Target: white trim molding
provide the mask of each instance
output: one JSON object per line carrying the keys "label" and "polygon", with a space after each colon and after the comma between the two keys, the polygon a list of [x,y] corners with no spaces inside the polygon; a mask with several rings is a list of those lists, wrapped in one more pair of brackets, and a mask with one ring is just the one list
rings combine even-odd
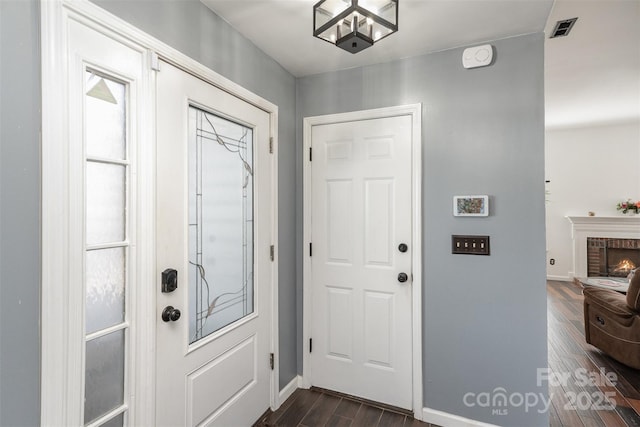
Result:
{"label": "white trim molding", "polygon": [[[304,153],[308,153],[311,146],[311,134],[313,126],[409,115],[412,119],[412,228],[413,232],[412,253],[412,270],[413,276],[412,299],[412,377],[413,411],[415,419],[422,420],[423,412],[422,337],[422,175],[422,104],[416,104],[303,118],[303,139]],[[307,157],[304,162],[303,173],[303,227],[305,254],[303,262],[303,372],[300,388],[311,388],[310,357],[307,345],[311,332],[310,316],[306,314],[310,312],[311,302],[308,287],[311,282],[311,261],[308,253],[307,244],[311,239],[311,167]]]}
{"label": "white trim molding", "polygon": [[300,375],[296,376],[279,392],[278,397],[277,405],[274,411],[278,408],[299,388],[301,388],[302,378]]}
{"label": "white trim molding", "polygon": [[571,281],[572,279],[572,278],[568,276],[552,275],[547,275],[547,280],[562,281]]}
{"label": "white trim molding", "polygon": [[66,422],[68,410],[66,400],[60,400],[60,395],[66,395],[69,387],[67,350],[68,328],[68,316],[61,316],[57,307],[66,307],[68,299],[68,287],[60,285],[68,282],[69,213],[66,189],[68,185],[68,131],[65,120],[64,108],[53,108],[54,99],[56,105],[68,105],[68,93],[66,81],[66,63],[62,54],[67,43],[63,26],[63,15],[61,2],[40,2],[41,11],[42,111],[42,245],[41,319],[47,319],[41,323],[41,425],[70,425]]}
{"label": "white trim molding", "polygon": [[579,216],[568,216],[566,217],[571,223],[572,228],[573,250],[573,272],[570,272],[571,277],[587,277],[587,237],[604,238],[640,239],[640,216],[601,217]]}
{"label": "white trim molding", "polygon": [[423,408],[423,416],[422,420],[427,423],[448,427],[498,427],[495,425],[466,418],[445,412],[427,408]]}

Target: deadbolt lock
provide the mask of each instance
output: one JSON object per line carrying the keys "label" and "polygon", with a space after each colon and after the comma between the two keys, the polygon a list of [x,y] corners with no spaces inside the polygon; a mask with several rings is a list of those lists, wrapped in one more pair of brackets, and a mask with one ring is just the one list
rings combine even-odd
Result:
{"label": "deadbolt lock", "polygon": [[178,274],[177,270],[170,268],[163,270],[161,275],[162,291],[164,293],[168,293],[172,292],[176,290],[178,285]]}

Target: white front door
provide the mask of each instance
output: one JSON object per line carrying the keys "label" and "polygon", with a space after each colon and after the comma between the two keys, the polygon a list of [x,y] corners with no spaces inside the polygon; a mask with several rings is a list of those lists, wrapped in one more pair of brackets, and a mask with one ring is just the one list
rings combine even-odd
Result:
{"label": "white front door", "polygon": [[157,341],[156,424],[164,426],[198,426],[203,425],[250,426],[270,405],[271,293],[271,273],[270,246],[272,242],[272,162],[269,152],[270,121],[267,113],[169,64],[162,62],[157,77],[157,261],[158,274],[157,297]]}
{"label": "white front door", "polygon": [[311,257],[310,314],[310,358],[311,384],[412,410],[412,254],[413,248],[412,221],[412,116],[400,116],[313,126],[311,132]]}

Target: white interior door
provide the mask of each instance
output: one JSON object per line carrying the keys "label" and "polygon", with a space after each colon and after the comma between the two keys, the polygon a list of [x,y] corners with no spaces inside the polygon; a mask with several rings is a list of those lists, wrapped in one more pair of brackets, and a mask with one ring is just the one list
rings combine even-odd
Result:
{"label": "white interior door", "polygon": [[[157,77],[157,262],[158,269],[157,314],[157,337],[156,424],[170,426],[196,426],[205,425],[250,426],[270,405],[271,290],[272,198],[272,163],[269,152],[269,114],[169,64],[162,62]],[[160,289],[160,272],[165,272],[168,289]],[[171,292],[173,281],[171,269],[177,271],[177,288]]]}
{"label": "white interior door", "polygon": [[312,126],[311,197],[311,294],[310,360],[312,385],[334,390],[408,409],[412,408],[412,172],[412,116],[401,116]]}

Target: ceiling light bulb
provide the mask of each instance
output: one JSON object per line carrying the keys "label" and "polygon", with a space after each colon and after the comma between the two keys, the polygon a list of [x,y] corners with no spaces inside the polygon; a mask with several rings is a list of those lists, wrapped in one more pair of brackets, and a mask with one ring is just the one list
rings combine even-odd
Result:
{"label": "ceiling light bulb", "polygon": [[376,40],[380,39],[381,35],[381,32],[380,31],[376,31],[375,34],[374,40]]}

